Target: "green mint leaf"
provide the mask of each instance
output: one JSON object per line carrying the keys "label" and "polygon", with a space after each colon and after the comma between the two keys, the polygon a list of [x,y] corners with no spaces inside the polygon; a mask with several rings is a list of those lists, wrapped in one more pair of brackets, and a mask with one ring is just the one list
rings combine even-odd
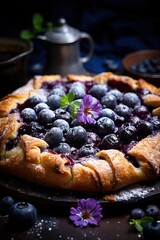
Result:
{"label": "green mint leaf", "polygon": [[42,25],[44,21],[43,16],[40,14],[39,13],[35,13],[33,16],[32,23],[35,30],[39,32],[43,31]]}
{"label": "green mint leaf", "polygon": [[133,226],[138,232],[142,232],[143,231],[143,227],[147,224],[154,221],[154,219],[153,218],[148,216],[145,216],[139,219],[131,219],[129,220],[129,224]]}
{"label": "green mint leaf", "polygon": [[64,107],[71,106],[72,108],[72,102],[74,99],[74,93],[70,92],[72,93],[70,93],[63,95],[62,96],[60,101],[59,102],[62,108]]}
{"label": "green mint leaf", "polygon": [[68,100],[69,104],[70,103],[74,100],[75,96],[73,92],[71,92],[67,94]]}
{"label": "green mint leaf", "polygon": [[34,32],[30,30],[25,29],[21,31],[20,36],[22,39],[30,40],[31,39],[34,37]]}

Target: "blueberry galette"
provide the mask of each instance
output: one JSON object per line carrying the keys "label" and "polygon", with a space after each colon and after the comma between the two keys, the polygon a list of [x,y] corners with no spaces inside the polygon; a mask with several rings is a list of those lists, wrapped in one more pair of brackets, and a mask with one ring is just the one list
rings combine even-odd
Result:
{"label": "blueberry galette", "polygon": [[30,182],[56,189],[77,191],[100,192],[112,192],[134,183],[145,181],[151,181],[160,177],[160,89],[150,84],[143,80],[135,80],[129,77],[112,74],[111,71],[94,76],[76,75],[69,75],[65,77],[58,75],[52,75],[36,76],[25,85],[14,92],[4,97],[0,102],[0,170],[10,175],[17,176]]}

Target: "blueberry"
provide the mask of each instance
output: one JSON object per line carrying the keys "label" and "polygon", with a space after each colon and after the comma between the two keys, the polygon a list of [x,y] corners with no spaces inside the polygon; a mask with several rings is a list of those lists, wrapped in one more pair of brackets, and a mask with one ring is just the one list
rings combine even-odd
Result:
{"label": "blueberry", "polygon": [[144,137],[145,137],[151,134],[153,129],[153,127],[152,123],[151,123],[148,121],[142,120],[139,124],[138,126],[139,134]]}
{"label": "blueberry", "polygon": [[70,94],[71,92],[74,93],[74,99],[81,99],[85,96],[86,92],[84,88],[84,87],[75,86],[74,88],[70,88],[69,91]]}
{"label": "blueberry", "polygon": [[96,98],[100,100],[106,93],[108,89],[107,86],[108,85],[100,84],[95,84],[97,85],[93,85],[90,90],[90,94]]}
{"label": "blueberry", "polygon": [[47,100],[47,103],[49,107],[53,110],[57,109],[61,106],[60,105],[61,96],[57,95],[53,95],[55,94],[51,95],[50,95]]}
{"label": "blueberry", "polygon": [[55,146],[54,151],[61,154],[70,154],[71,150],[70,146],[66,143],[60,143],[56,148]]}
{"label": "blueberry", "polygon": [[153,116],[151,120],[152,125],[154,130],[160,130],[160,118],[156,117],[158,116]]}
{"label": "blueberry", "polygon": [[145,211],[140,208],[133,208],[135,209],[131,210],[130,214],[130,218],[137,219],[139,219],[145,216]]}
{"label": "blueberry", "polygon": [[111,109],[107,108],[106,108],[102,109],[102,110],[99,115],[99,117],[107,117],[113,120],[114,122],[116,120],[116,116],[115,112]]}
{"label": "blueberry", "polygon": [[44,109],[40,111],[38,115],[38,120],[39,118],[40,123],[45,124],[52,123],[55,119],[55,114],[52,110],[48,109]]}
{"label": "blueberry", "polygon": [[137,135],[137,131],[136,127],[132,125],[129,123],[124,123],[118,131],[120,137],[123,141],[128,142],[129,142],[135,139]]}
{"label": "blueberry", "polygon": [[130,92],[128,92],[124,94],[123,97],[122,102],[123,104],[128,106],[129,107],[134,108],[135,106],[140,104],[140,100],[138,96],[137,95],[137,94]]}
{"label": "blueberry", "polygon": [[33,108],[34,107],[39,103],[44,102],[45,101],[45,97],[38,94],[35,94],[31,96],[28,100],[28,102],[29,106]]}
{"label": "blueberry", "polygon": [[53,147],[58,146],[63,139],[63,132],[60,128],[56,127],[52,127],[49,132],[47,132],[45,136],[45,140],[49,145],[49,146]]}
{"label": "blueberry", "polygon": [[146,106],[142,105],[138,106],[137,105],[134,109],[134,113],[139,117],[142,119],[146,118],[149,113],[149,112]]}
{"label": "blueberry", "polygon": [[63,119],[67,121],[68,122],[72,121],[71,120],[71,116],[69,112],[63,109],[59,108],[55,110],[55,118],[58,119]]}
{"label": "blueberry", "polygon": [[115,108],[117,104],[117,100],[115,96],[113,94],[107,93],[101,98],[101,104],[107,108],[114,109]]}
{"label": "blueberry", "polygon": [[146,224],[143,229],[143,233],[144,239],[149,240],[153,239],[155,240],[159,240],[160,238],[160,223],[155,222],[151,222],[151,223]]}
{"label": "blueberry", "polygon": [[37,218],[37,210],[34,205],[31,204],[26,202],[18,202],[14,204],[13,204],[10,209],[9,212],[9,221],[11,225],[17,228],[28,228],[32,226],[35,222]]}
{"label": "blueberry", "polygon": [[94,148],[92,144],[87,144],[83,146],[78,150],[78,156],[81,157],[92,155],[94,155],[96,153],[96,149]]}
{"label": "blueberry", "polygon": [[107,135],[108,134],[113,132],[115,128],[115,124],[114,121],[107,117],[102,117],[98,119],[96,124],[96,128],[95,131],[96,131],[98,135],[103,136]]}
{"label": "blueberry", "polygon": [[38,103],[34,108],[35,112],[38,114],[41,110],[45,109],[49,109],[49,107],[46,103],[42,102],[43,103]]}
{"label": "blueberry", "polygon": [[121,103],[115,107],[114,111],[120,116],[126,118],[124,119],[128,119],[130,117],[131,113],[131,111],[129,107]]}
{"label": "blueberry", "polygon": [[3,197],[0,203],[0,213],[4,214],[8,214],[10,207],[14,204],[14,200],[13,197],[9,196],[4,196],[6,197]]}
{"label": "blueberry", "polygon": [[66,120],[62,119],[58,119],[53,122],[53,127],[57,127],[62,128],[60,129],[64,132],[62,133],[67,133],[69,129],[69,124]]}
{"label": "blueberry", "polygon": [[29,123],[36,120],[37,118],[37,116],[34,110],[35,109],[29,108],[24,108],[21,113],[21,116],[25,122]]}
{"label": "blueberry", "polygon": [[96,145],[98,145],[99,141],[100,143],[100,138],[99,137],[96,133],[92,132],[87,132],[87,138],[86,143]]}
{"label": "blueberry", "polygon": [[120,147],[121,146],[119,137],[115,134],[108,134],[110,135],[106,135],[102,140],[102,143],[101,144],[102,148],[107,149],[119,149]]}
{"label": "blueberry", "polygon": [[86,90],[86,88],[83,82],[75,81],[77,82],[73,82],[70,87],[70,89],[74,89],[75,87],[78,88],[76,87],[80,88],[84,88],[82,89]]}
{"label": "blueberry", "polygon": [[51,90],[50,94],[52,95],[56,95],[60,96],[65,95],[65,91],[61,88],[57,88],[59,87],[55,88],[52,90]]}
{"label": "blueberry", "polygon": [[151,217],[160,219],[160,209],[157,205],[151,204],[153,205],[148,205],[146,209],[146,213],[148,216],[152,216]]}
{"label": "blueberry", "polygon": [[85,129],[81,126],[76,126],[74,127],[69,129],[69,130],[66,136],[66,141],[71,144],[71,145],[76,147],[77,146],[82,146],[86,140],[87,136],[87,133]]}
{"label": "blueberry", "polygon": [[123,93],[121,92],[117,89],[113,89],[109,91],[109,93],[115,96],[118,101],[121,101],[123,96]]}
{"label": "blueberry", "polygon": [[40,135],[42,135],[45,131],[44,127],[37,122],[31,122],[27,127],[26,129],[28,134],[29,134],[34,137],[40,137]]}

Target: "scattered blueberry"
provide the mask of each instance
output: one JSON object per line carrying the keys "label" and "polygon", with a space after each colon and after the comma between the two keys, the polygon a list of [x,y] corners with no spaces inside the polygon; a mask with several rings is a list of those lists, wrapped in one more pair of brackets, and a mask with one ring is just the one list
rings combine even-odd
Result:
{"label": "scattered blueberry", "polygon": [[153,222],[146,224],[143,229],[143,235],[145,240],[151,240],[151,239],[155,240],[159,240],[160,238],[160,223],[156,222]]}
{"label": "scattered blueberry", "polygon": [[137,219],[139,219],[145,216],[145,211],[143,209],[139,208],[135,208],[131,210],[130,214],[130,218]]}
{"label": "scattered blueberry", "polygon": [[9,212],[9,223],[16,228],[28,228],[32,226],[35,222],[37,218],[37,210],[34,205],[31,204],[26,202],[17,202],[10,207]]}
{"label": "scattered blueberry", "polygon": [[9,196],[5,196],[5,198],[4,196],[0,202],[0,213],[4,214],[8,214],[10,207],[14,204],[14,200],[13,197]]}
{"label": "scattered blueberry", "polygon": [[153,217],[157,219],[157,218],[160,219],[160,208],[156,205],[155,205],[151,204],[153,205],[148,205],[146,209],[146,214],[149,216]]}

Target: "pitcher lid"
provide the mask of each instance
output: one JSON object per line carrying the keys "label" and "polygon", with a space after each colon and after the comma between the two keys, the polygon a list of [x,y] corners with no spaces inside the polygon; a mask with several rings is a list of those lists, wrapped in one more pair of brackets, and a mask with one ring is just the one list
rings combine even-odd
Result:
{"label": "pitcher lid", "polygon": [[72,27],[67,24],[65,19],[64,18],[60,18],[58,21],[58,25],[51,30],[50,30],[45,33],[46,39],[48,41],[54,43],[61,44],[65,44],[72,43],[78,40],[80,36],[80,31]]}

